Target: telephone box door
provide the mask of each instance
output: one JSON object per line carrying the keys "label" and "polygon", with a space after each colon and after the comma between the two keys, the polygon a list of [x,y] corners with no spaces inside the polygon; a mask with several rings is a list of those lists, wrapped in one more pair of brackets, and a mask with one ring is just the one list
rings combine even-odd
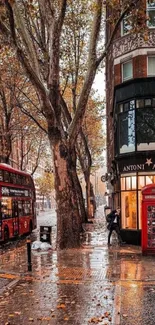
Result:
{"label": "telephone box door", "polygon": [[142,202],[142,252],[143,254],[147,254],[150,253],[155,255],[155,184],[145,186],[142,190],[143,199]]}

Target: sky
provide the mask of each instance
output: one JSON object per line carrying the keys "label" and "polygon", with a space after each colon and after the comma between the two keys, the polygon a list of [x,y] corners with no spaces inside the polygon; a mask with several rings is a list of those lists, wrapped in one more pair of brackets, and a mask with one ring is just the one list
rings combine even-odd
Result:
{"label": "sky", "polygon": [[103,68],[102,71],[99,71],[96,76],[94,81],[93,88],[98,91],[99,96],[100,95],[102,101],[105,97],[105,72]]}

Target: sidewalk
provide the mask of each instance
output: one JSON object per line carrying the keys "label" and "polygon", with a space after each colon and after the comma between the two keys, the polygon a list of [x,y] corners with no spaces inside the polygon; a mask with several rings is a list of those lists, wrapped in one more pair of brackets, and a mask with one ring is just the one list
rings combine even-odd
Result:
{"label": "sidewalk", "polygon": [[48,252],[32,252],[32,272],[27,272],[26,251],[26,241],[19,242],[19,244],[4,254],[1,251],[0,281],[7,281],[7,287],[0,292],[0,325],[27,325],[31,324],[39,325],[43,324],[48,325],[62,325],[66,324],[73,325],[103,324],[124,325],[151,325],[155,324],[154,320],[155,276],[155,259],[152,257],[142,257],[140,248],[129,246],[120,248],[117,244],[116,238],[113,238],[113,244],[109,249],[107,246],[107,233],[102,206],[97,211],[96,217],[93,224],[86,225],[86,230],[81,248],[56,252],[55,247],[55,226],[53,229],[53,250]]}

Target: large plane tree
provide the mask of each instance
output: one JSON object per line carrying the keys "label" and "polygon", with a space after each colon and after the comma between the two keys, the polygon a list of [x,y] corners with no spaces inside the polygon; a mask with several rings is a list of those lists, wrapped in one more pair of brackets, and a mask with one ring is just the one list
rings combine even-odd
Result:
{"label": "large plane tree", "polygon": [[[16,52],[16,54],[37,92],[40,99],[41,109],[47,123],[48,135],[52,152],[54,164],[55,185],[57,208],[57,245],[60,249],[79,246],[80,242],[80,238],[81,224],[83,220],[82,210],[79,203],[80,188],[76,171],[76,144],[79,133],[80,134],[89,96],[95,76],[97,70],[100,64],[106,56],[106,51],[110,44],[121,20],[129,10],[131,8],[135,9],[140,1],[125,1],[121,11],[119,7],[112,22],[112,33],[107,43],[106,48],[100,47],[100,42],[104,43],[104,39],[99,38],[101,30],[104,25],[105,6],[106,2],[117,6],[119,1],[87,0],[81,1],[81,5],[87,7],[90,13],[90,21],[85,23],[90,25],[85,40],[87,48],[85,53],[84,76],[78,98],[76,98],[76,111],[69,117],[69,111],[60,89],[61,65],[62,49],[61,45],[65,40],[64,26],[67,12],[75,5],[75,11],[78,0],[1,0],[0,13],[0,31],[5,40],[11,44]],[[86,11],[82,11],[83,16]]]}

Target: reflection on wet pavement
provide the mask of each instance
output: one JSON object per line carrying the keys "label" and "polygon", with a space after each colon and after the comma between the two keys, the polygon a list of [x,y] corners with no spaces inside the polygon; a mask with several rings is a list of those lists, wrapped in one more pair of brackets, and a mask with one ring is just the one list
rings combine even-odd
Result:
{"label": "reflection on wet pavement", "polygon": [[[4,291],[0,298],[0,324],[21,325],[26,325],[32,323],[36,325],[45,324],[62,325],[67,324],[71,325],[75,324],[82,325],[95,324],[132,325],[154,325],[154,314],[153,303],[155,296],[155,260],[151,257],[142,257],[140,248],[132,246],[118,247],[117,240],[113,235],[113,244],[109,249],[107,246],[107,233],[104,219],[97,217],[92,224],[86,225],[85,233],[82,239],[82,247],[79,249],[72,249],[61,251],[55,251],[55,232],[53,229],[52,240],[52,250],[45,252],[32,251],[32,272],[27,272],[27,259],[26,240],[20,241],[5,251],[1,250],[0,255],[1,262],[0,269],[0,289],[4,282],[9,283],[14,280],[19,282],[13,289]],[[32,237],[32,241],[39,237],[39,233],[37,230]]]}

